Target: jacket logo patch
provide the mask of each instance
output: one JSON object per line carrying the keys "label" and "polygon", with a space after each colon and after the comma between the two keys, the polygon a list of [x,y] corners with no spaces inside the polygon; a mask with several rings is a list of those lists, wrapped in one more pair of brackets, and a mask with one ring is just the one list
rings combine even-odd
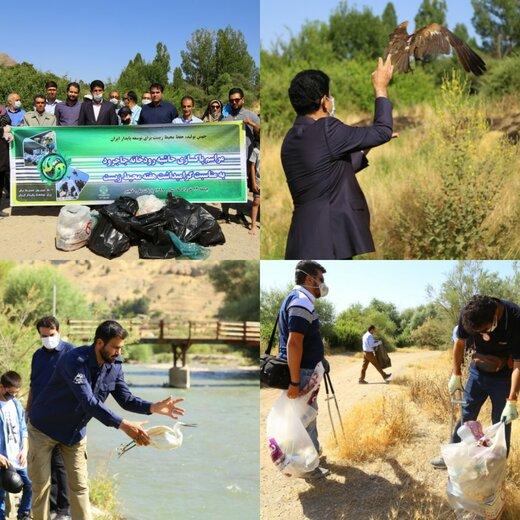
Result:
{"label": "jacket logo patch", "polygon": [[78,373],[75,377],[73,381],[76,384],[82,384],[86,383],[86,378],[84,374],[80,373]]}

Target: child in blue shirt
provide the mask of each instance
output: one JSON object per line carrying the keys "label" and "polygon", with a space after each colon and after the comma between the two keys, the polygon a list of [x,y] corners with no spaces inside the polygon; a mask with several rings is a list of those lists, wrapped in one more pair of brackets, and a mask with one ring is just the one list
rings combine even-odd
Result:
{"label": "child in blue shirt", "polygon": [[[0,466],[5,467],[12,466],[22,479],[23,483],[22,497],[18,509],[17,520],[30,520],[32,493],[32,485],[27,473],[28,434],[25,419],[25,412],[19,400],[15,398],[21,387],[21,377],[17,372],[9,371],[0,376]],[[5,520],[5,490],[0,489],[0,520]]]}

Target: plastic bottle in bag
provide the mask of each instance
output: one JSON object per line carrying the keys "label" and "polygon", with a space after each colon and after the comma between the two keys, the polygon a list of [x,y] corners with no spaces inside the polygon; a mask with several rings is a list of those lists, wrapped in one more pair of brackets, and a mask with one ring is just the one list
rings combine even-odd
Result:
{"label": "plastic bottle in bag", "polygon": [[65,251],[72,251],[80,248],[86,245],[91,233],[92,227],[90,212],[89,208],[85,206],[75,205],[63,206],[60,211],[57,223],[56,248]]}

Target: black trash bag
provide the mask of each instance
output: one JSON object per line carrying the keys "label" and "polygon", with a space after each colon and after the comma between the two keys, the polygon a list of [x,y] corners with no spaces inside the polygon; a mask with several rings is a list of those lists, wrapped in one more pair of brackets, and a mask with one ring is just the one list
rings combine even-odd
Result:
{"label": "black trash bag", "polygon": [[114,227],[120,232],[128,236],[128,221],[134,216],[138,209],[138,204],[137,200],[130,197],[120,197],[111,204],[103,207],[99,209],[99,213],[106,216],[111,222]]}
{"label": "black trash bag", "polygon": [[225,243],[225,238],[220,226],[214,217],[206,210],[199,205],[193,204],[180,197],[176,197],[169,193],[166,205],[164,209],[168,216],[168,229],[173,232],[184,242],[195,242],[203,246],[209,246],[223,244]]}
{"label": "black trash bag", "polygon": [[87,246],[90,250],[99,255],[109,259],[117,257],[127,251],[130,247],[130,238],[116,229],[113,225],[111,220],[100,210],[99,218],[88,240]]}
{"label": "black trash bag", "polygon": [[144,259],[169,259],[181,256],[181,253],[175,246],[168,235],[160,228],[147,229],[150,234],[149,240],[143,240],[138,245],[139,258]]}
{"label": "black trash bag", "polygon": [[[133,243],[139,243],[144,240],[157,245],[159,239],[163,243],[167,242],[168,237],[164,235],[164,228],[167,227],[168,221],[168,216],[164,207],[155,212],[130,218],[125,224],[125,232],[131,239]],[[161,230],[162,235],[158,234]]]}

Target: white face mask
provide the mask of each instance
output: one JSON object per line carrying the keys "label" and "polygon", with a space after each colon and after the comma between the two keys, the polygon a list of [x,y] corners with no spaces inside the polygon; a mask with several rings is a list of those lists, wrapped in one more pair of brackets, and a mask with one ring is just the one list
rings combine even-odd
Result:
{"label": "white face mask", "polygon": [[332,108],[331,109],[329,113],[328,111],[329,116],[334,117],[335,115],[335,100],[333,96],[329,97],[327,96],[329,100],[330,100],[332,104]]}
{"label": "white face mask", "polygon": [[17,109],[21,108],[22,104],[20,100],[14,102],[14,107]]}
{"label": "white face mask", "polygon": [[43,347],[49,350],[54,350],[58,345],[60,341],[60,337],[59,333],[57,333],[52,336],[45,337],[41,338]]}
{"label": "white face mask", "polygon": [[[325,282],[319,282],[319,285],[315,286],[311,286],[311,287],[319,289],[320,295],[319,297],[325,297],[329,294],[329,289]],[[311,275],[304,271],[300,269],[298,270],[300,271],[314,279],[316,279]]]}
{"label": "white face mask", "polygon": [[109,101],[115,105],[118,105],[119,104],[119,100],[117,98],[113,97],[112,99],[111,97]]}
{"label": "white face mask", "polygon": [[142,99],[142,102],[141,100],[142,105],[147,105],[152,102],[151,101],[150,99],[149,99]]}
{"label": "white face mask", "polygon": [[498,322],[497,316],[495,314],[494,319],[492,325],[487,331],[479,333],[482,335],[482,339],[485,341],[490,341],[491,339],[490,333],[491,333],[497,328]]}
{"label": "white face mask", "polygon": [[102,94],[95,94],[97,95],[92,95],[93,100],[97,102],[100,102],[102,100],[103,96]]}

